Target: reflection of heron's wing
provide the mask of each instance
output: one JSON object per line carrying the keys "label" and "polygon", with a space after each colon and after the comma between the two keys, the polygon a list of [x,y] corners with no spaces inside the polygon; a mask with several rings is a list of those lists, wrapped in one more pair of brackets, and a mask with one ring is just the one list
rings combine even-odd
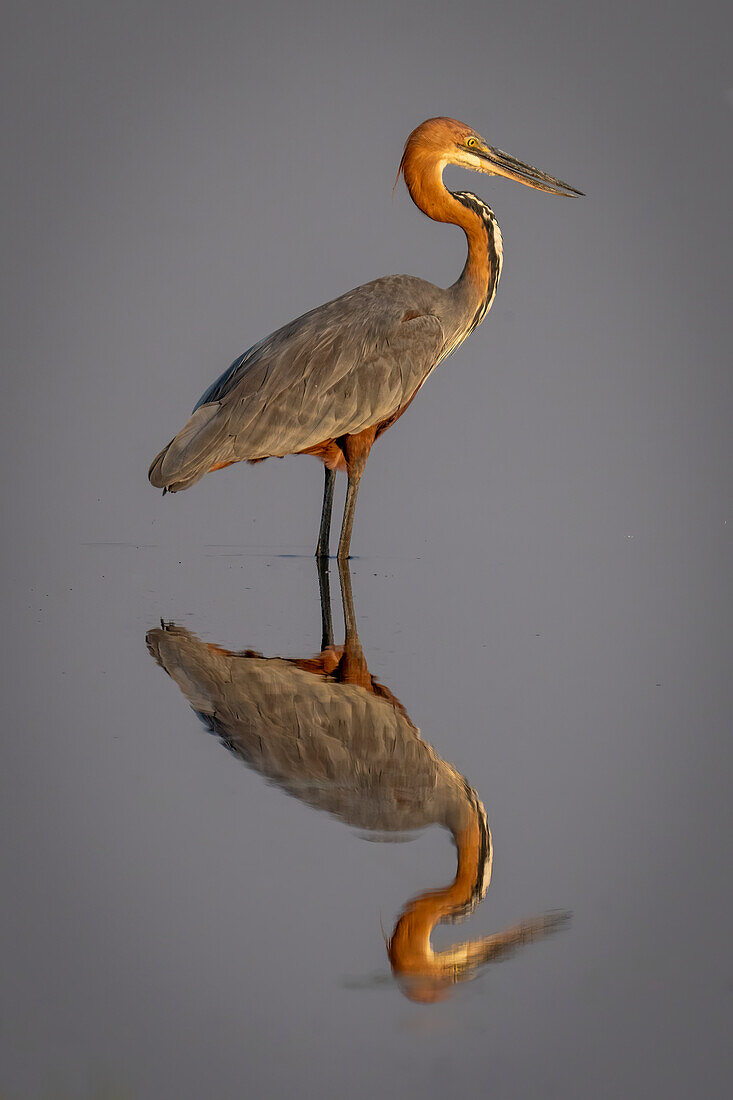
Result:
{"label": "reflection of heron's wing", "polygon": [[149,651],[176,682],[192,706],[231,751],[253,768],[300,800],[331,813],[357,828],[389,832],[419,829],[436,822],[446,825],[451,806],[464,782],[428,747],[396,701],[357,685],[336,682],[283,659],[233,653],[205,644],[183,627],[173,626],[149,631],[147,638]]}

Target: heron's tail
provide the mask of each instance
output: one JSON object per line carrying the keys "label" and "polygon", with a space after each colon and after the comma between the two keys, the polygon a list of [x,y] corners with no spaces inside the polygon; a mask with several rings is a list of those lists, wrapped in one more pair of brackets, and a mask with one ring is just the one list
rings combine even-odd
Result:
{"label": "heron's tail", "polygon": [[232,442],[227,430],[227,418],[221,415],[221,406],[218,402],[203,406],[196,410],[182,429],[154,460],[149,469],[148,477],[153,486],[172,492],[176,492],[190,487],[216,465],[225,464],[231,459],[228,450]]}

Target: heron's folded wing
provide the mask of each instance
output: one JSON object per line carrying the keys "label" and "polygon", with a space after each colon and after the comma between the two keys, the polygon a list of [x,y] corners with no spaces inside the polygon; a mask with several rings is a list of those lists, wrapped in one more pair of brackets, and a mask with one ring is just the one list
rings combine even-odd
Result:
{"label": "heron's folded wing", "polygon": [[332,438],[356,433],[390,418],[408,402],[440,358],[446,340],[440,320],[433,312],[422,281],[396,275],[363,286],[298,318],[251,349],[209,388],[186,425],[154,463],[151,472],[152,483],[184,488],[215,466],[245,459],[257,459],[302,451]]}
{"label": "heron's folded wing", "polygon": [[425,313],[402,320],[405,311],[390,304],[365,316],[357,308],[345,310],[337,323],[326,318],[306,318],[294,332],[281,331],[269,349],[266,342],[256,359],[221,399],[220,417],[226,418],[234,458],[281,456],[311,447],[327,439],[353,434],[389,418],[408,402],[438,360],[445,340],[441,321],[433,314]]}

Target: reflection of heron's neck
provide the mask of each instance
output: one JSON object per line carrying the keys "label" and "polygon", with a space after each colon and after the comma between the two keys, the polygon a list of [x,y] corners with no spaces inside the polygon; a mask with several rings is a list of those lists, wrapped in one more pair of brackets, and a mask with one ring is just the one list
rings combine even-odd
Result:
{"label": "reflection of heron's neck", "polygon": [[482,899],[489,885],[492,863],[492,843],[484,808],[473,790],[465,784],[465,794],[456,823],[449,822],[457,851],[457,868],[454,880],[448,887],[424,893],[408,903],[399,918],[388,946],[390,960],[395,973],[405,979],[437,980],[440,984],[448,984],[461,976],[450,977],[456,968],[468,962],[472,945],[465,944],[438,952],[433,951],[430,934],[438,923],[464,919]]}
{"label": "reflection of heron's neck", "polygon": [[471,978],[486,964],[506,956],[519,946],[533,942],[562,927],[570,919],[567,912],[552,912],[520,922],[497,933],[453,945],[436,953],[431,946],[431,934],[437,923],[464,919],[482,898],[488,887],[492,865],[492,844],[484,810],[474,791],[465,784],[465,799],[459,824],[447,820],[457,846],[457,869],[454,881],[445,889],[425,893],[409,902],[398,919],[388,949],[392,969],[407,997],[425,1004],[443,999],[453,985]]}

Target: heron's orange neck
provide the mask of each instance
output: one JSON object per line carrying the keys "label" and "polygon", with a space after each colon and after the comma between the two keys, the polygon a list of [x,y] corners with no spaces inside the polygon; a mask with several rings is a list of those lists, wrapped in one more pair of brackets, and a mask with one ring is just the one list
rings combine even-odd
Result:
{"label": "heron's orange neck", "polygon": [[458,225],[465,232],[468,245],[468,255],[464,269],[454,288],[458,290],[469,289],[477,309],[493,295],[500,272],[500,264],[497,260],[495,248],[485,221],[478,212],[458,200],[444,185],[442,175],[448,161],[438,150],[423,147],[415,143],[408,143],[400,165],[411,199],[432,220]]}

